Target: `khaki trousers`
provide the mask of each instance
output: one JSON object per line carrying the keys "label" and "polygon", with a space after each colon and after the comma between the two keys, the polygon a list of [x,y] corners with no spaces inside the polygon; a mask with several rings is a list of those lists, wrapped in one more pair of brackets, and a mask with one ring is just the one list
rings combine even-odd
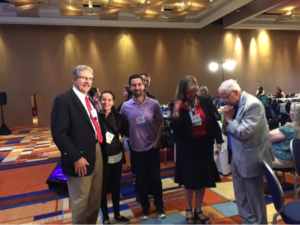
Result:
{"label": "khaki trousers", "polygon": [[82,177],[75,177],[67,176],[69,195],[70,200],[71,204],[72,218],[72,224],[97,224],[98,215],[101,201],[102,188],[103,168],[103,162],[100,144],[98,142],[96,145],[96,156],[95,167],[93,172],[90,176]]}

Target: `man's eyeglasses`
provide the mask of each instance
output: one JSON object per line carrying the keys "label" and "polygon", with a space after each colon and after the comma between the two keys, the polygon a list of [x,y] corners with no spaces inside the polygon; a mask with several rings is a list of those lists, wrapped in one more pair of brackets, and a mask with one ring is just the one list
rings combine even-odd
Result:
{"label": "man's eyeglasses", "polygon": [[95,80],[91,77],[81,76],[77,76],[77,78],[84,79],[85,80],[92,81]]}
{"label": "man's eyeglasses", "polygon": [[223,98],[221,99],[225,102],[227,102],[230,96],[233,92],[235,90],[232,90],[228,95],[226,98]]}

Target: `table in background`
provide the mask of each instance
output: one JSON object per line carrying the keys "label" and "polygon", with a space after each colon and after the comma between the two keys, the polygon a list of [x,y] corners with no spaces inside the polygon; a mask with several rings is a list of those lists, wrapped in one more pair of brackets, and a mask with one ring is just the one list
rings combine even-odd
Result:
{"label": "table in background", "polygon": [[285,107],[286,103],[280,103],[279,106],[279,112],[282,113],[286,113],[286,111]]}
{"label": "table in background", "polygon": [[[224,175],[227,175],[231,173],[231,166],[232,165],[228,164],[228,152],[229,150],[227,148],[227,135],[226,137],[223,133],[222,136],[224,143],[222,143],[221,151],[219,155],[220,156],[214,156],[215,162],[219,172]],[[217,148],[217,144],[214,144],[214,150],[215,152]],[[221,128],[222,126],[222,124],[219,120],[218,122]]]}

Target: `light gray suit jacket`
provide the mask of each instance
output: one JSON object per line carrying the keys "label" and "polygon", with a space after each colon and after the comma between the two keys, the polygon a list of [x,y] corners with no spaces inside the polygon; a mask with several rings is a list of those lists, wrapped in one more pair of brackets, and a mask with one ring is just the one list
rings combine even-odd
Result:
{"label": "light gray suit jacket", "polygon": [[271,142],[269,136],[269,130],[266,119],[264,106],[262,104],[259,99],[245,92],[242,100],[242,104],[237,113],[236,118],[227,125],[226,130],[222,129],[224,134],[228,133],[231,135],[232,155],[232,159],[231,163],[235,165],[240,174],[245,178],[249,178],[261,175],[263,171],[262,166],[262,160],[266,161],[272,168],[272,161],[274,161],[274,155]]}

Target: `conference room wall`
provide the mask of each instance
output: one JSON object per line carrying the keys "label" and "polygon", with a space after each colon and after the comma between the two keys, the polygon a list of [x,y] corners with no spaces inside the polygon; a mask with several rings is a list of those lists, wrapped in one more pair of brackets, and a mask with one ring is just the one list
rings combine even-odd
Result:
{"label": "conference room wall", "polygon": [[209,26],[198,30],[170,29],[115,28],[101,27],[36,26],[24,25],[0,25],[0,59],[2,63],[0,70],[0,92],[8,92],[8,103],[4,108],[5,122],[9,127],[32,125],[32,117],[30,101],[30,95],[36,95],[39,99],[37,107],[41,115],[38,115],[42,124],[49,124],[53,101],[57,95],[71,88],[72,84],[71,78],[73,69],[80,64],[90,65],[94,70],[94,81],[93,86],[99,87],[100,91],[111,90],[116,94],[116,107],[122,102],[122,86],[128,84],[128,79],[130,75],[147,71],[151,76],[151,86],[149,91],[157,97],[160,103],[165,104],[173,99],[179,79],[186,74],[190,74],[196,77],[200,86],[204,85],[208,87],[210,96],[216,96],[218,88],[222,81],[222,73],[220,69],[215,72],[209,71],[208,66],[211,61],[218,61],[233,60],[237,63],[235,69],[231,71],[224,70],[224,79],[238,79],[242,89],[254,94],[258,85],[262,85],[268,93],[275,93],[277,85],[281,87],[286,93],[299,92],[300,44],[299,31],[230,30],[224,30],[222,26]]}

